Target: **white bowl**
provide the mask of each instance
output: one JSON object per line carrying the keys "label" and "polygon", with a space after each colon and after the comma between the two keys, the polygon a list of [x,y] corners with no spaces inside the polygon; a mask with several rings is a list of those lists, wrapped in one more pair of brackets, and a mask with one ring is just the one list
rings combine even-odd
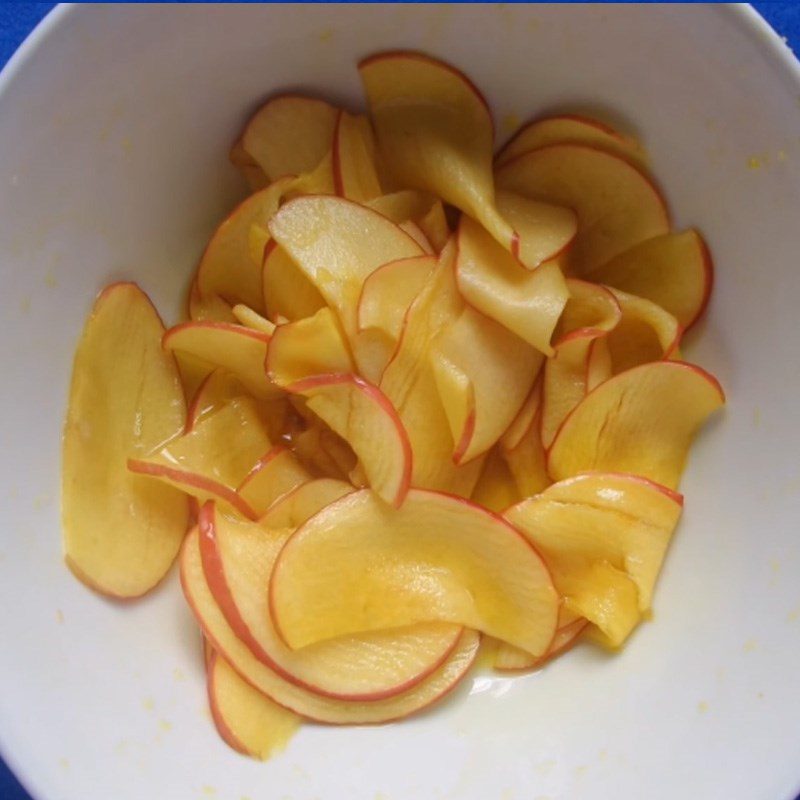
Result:
{"label": "white bowl", "polygon": [[[0,745],[12,767],[39,800],[172,800],[445,798],[789,800],[800,787],[800,264],[800,67],[753,10],[728,6],[319,6],[91,6],[57,9],[33,35],[0,78],[0,314],[0,370],[6,382],[0,405],[0,491],[5,512],[0,540]],[[103,601],[80,585],[61,564],[58,509],[60,431],[74,342],[97,289],[121,277],[136,279],[172,317],[205,238],[242,188],[225,156],[236,131],[261,98],[280,89],[300,88],[355,105],[361,102],[355,61],[371,51],[399,47],[421,49],[457,63],[486,91],[498,121],[559,109],[603,109],[639,133],[647,144],[679,225],[697,224],[707,236],[717,263],[717,287],[707,319],[692,336],[686,353],[719,375],[728,391],[729,407],[701,436],[685,478],[686,512],[657,591],[655,622],[644,625],[620,655],[610,657],[584,645],[537,674],[510,678],[478,677],[444,706],[404,724],[353,729],[306,726],[284,753],[264,765],[237,756],[219,740],[207,715],[196,629],[174,579],[135,606]]]}

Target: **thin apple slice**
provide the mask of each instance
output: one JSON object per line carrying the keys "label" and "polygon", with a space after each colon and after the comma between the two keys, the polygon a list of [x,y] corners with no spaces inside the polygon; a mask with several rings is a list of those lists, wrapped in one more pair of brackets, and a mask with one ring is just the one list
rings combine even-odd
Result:
{"label": "thin apple slice", "polygon": [[263,333],[271,337],[275,331],[276,325],[268,319],[244,304],[237,304],[232,308],[232,312],[238,323],[253,330]]}
{"label": "thin apple slice", "polygon": [[237,378],[223,369],[215,369],[207,375],[196,391],[188,407],[185,432],[191,431],[194,426],[229,402],[246,393],[243,386]]}
{"label": "thin apple slice", "polygon": [[229,160],[241,172],[247,183],[251,192],[256,192],[266,187],[269,183],[269,181],[261,168],[258,164],[245,150],[240,136],[233,145],[229,152]]}
{"label": "thin apple slice", "polygon": [[570,648],[577,642],[589,623],[586,619],[578,618],[567,624],[558,628],[548,651],[542,656],[533,656],[520,649],[504,643],[499,643],[494,656],[493,665],[495,669],[503,671],[513,671],[526,670],[538,667]]}
{"label": "thin apple slice", "polygon": [[306,397],[308,408],[316,414],[336,433],[348,442],[358,457],[371,487],[387,503],[398,506],[403,502],[410,483],[412,464],[412,453],[408,437],[402,422],[392,404],[380,389],[353,374],[327,374],[308,378],[286,385],[287,391]]}
{"label": "thin apple slice", "polygon": [[263,171],[269,179],[273,181],[287,174],[298,175],[312,171],[331,149],[338,112],[334,107],[319,99],[296,95],[283,95],[271,99],[254,114],[246,125],[241,138],[241,148]]}
{"label": "thin apple slice", "polygon": [[198,265],[196,282],[197,302],[201,304],[208,298],[219,297],[229,304],[244,303],[260,313],[264,310],[261,271],[261,255],[251,250],[251,229],[255,226],[266,232],[268,222],[278,209],[281,200],[294,178],[288,177],[277,181],[266,188],[246,198],[218,227],[208,244]]}
{"label": "thin apple slice", "polygon": [[569,144],[555,144],[519,155],[496,171],[497,187],[537,199],[569,207],[578,215],[578,233],[568,253],[570,267],[580,278],[638,243],[669,232],[669,218],[664,201],[650,179],[624,159],[593,147]]}
{"label": "thin apple slice", "polygon": [[213,366],[222,368],[234,375],[253,396],[262,399],[272,399],[280,396],[281,392],[267,377],[264,370],[264,364],[270,339],[268,335],[240,325],[217,322],[186,322],[167,330],[163,338],[163,346],[169,351],[178,351],[203,359]]}
{"label": "thin apple slice", "polygon": [[616,375],[589,393],[564,421],[548,453],[548,470],[556,481],[590,470],[632,473],[643,476],[671,488],[677,487],[692,439],[707,417],[724,404],[724,392],[716,379],[698,366],[676,361],[661,361],[646,364]]}
{"label": "thin apple slice", "polygon": [[465,300],[481,312],[504,326],[545,355],[552,355],[551,336],[570,294],[557,262],[548,262],[532,271],[520,269],[519,264],[495,242],[482,227],[467,217],[462,217],[458,231],[456,269],[458,288]]}
{"label": "thin apple slice", "polygon": [[682,497],[670,489],[633,475],[593,473],[581,475],[553,485],[536,497],[526,500],[507,511],[504,516],[523,532],[540,551],[553,573],[554,583],[564,598],[565,607],[598,626],[614,647],[621,644],[651,605],[653,589],[673,531],[682,512]]}
{"label": "thin apple slice", "polygon": [[471,497],[472,501],[489,510],[498,513],[519,502],[522,498],[513,475],[499,450],[493,448],[485,461],[481,475]]}
{"label": "thin apple slice", "polygon": [[654,302],[614,289],[610,289],[621,309],[621,317],[617,325],[611,330],[606,338],[613,373],[618,373],[646,363],[663,359],[680,359],[679,346],[682,334],[682,330],[675,317]]}
{"label": "thin apple slice", "polygon": [[371,209],[338,197],[308,196],[287,202],[272,219],[269,226],[272,235],[338,314],[346,333],[350,335],[356,332],[358,299],[363,282],[375,269],[390,261],[424,254],[422,248],[398,226]]}
{"label": "thin apple slice", "polygon": [[133,283],[116,283],[101,291],[85,324],[74,359],[67,415],[63,434],[62,525],[66,563],[79,579],[102,594],[123,598],[137,597],[147,592],[163,578],[175,558],[186,530],[189,510],[184,493],[143,479],[127,471],[126,460],[131,453],[143,454],[181,432],[185,424],[185,400],[175,360],[159,346],[164,327],[148,297]]}
{"label": "thin apple slice", "polygon": [[290,321],[295,321],[311,316],[325,306],[325,301],[319,291],[282,248],[278,247],[274,240],[270,240],[265,249],[262,270],[262,279],[264,298],[264,307],[269,318],[277,323],[277,317],[284,317]]}
{"label": "thin apple slice", "polygon": [[190,287],[187,302],[188,317],[192,320],[201,321],[235,322],[235,318],[232,312],[231,304],[215,294],[201,295],[197,285],[196,276]]}
{"label": "thin apple slice", "polygon": [[217,604],[205,578],[199,544],[199,534],[196,528],[187,537],[181,553],[181,583],[188,602],[203,631],[215,650],[221,654],[248,683],[284,707],[312,720],[332,724],[362,724],[386,722],[402,718],[427,708],[445,696],[466,675],[476,656],[481,637],[473,631],[464,629],[450,657],[439,668],[417,685],[399,694],[381,700],[357,702],[328,697],[315,693],[287,680],[258,660],[231,628]]}
{"label": "thin apple slice", "polygon": [[301,464],[291,450],[283,446],[279,445],[272,449],[256,463],[237,488],[237,492],[254,512],[260,517],[280,498],[297,487],[311,480],[312,476]]}
{"label": "thin apple slice", "polygon": [[541,438],[542,380],[539,378],[519,413],[500,441],[500,450],[515,481],[519,495],[524,498],[539,493],[551,483],[546,466],[546,455]]}
{"label": "thin apple slice", "polygon": [[695,230],[690,229],[681,233],[670,233],[647,240],[620,254],[610,261],[591,271],[591,279],[653,301],[675,316],[684,329],[691,327],[703,313],[709,301],[713,285],[713,262],[709,251],[700,234]]}
{"label": "thin apple slice", "polygon": [[275,626],[288,644],[296,648],[348,634],[410,625],[425,621],[440,621],[465,625],[521,647],[534,654],[546,652],[555,631],[559,600],[543,561],[522,535],[499,517],[466,500],[426,490],[412,489],[400,509],[390,509],[365,490],[348,495],[317,513],[289,538],[275,563],[270,584],[270,605]]}
{"label": "thin apple slice", "polygon": [[645,151],[636,139],[622,134],[608,125],[595,119],[578,115],[564,114],[535,120],[523,126],[502,149],[496,157],[495,162],[498,167],[529,151],[555,144],[573,144],[593,146],[624,158],[643,170],[647,169],[647,157]]}
{"label": "thin apple slice", "polygon": [[544,360],[542,354],[501,325],[466,305],[456,320],[439,334],[433,346],[431,357],[435,379],[455,443],[453,458],[456,464],[465,463],[486,452],[494,445],[511,423],[523,404],[531,389]]}
{"label": "thin apple slice", "polygon": [[451,236],[451,232],[444,209],[442,202],[437,199],[431,206],[427,213],[417,219],[417,223],[424,234],[433,247],[436,253],[441,253]]}
{"label": "thin apple slice", "polygon": [[231,748],[240,753],[261,760],[266,760],[272,755],[281,751],[300,725],[301,717],[279,705],[245,681],[222,656],[212,650],[207,664],[209,705],[214,723],[220,736]]}
{"label": "thin apple slice", "polygon": [[258,521],[262,526],[270,528],[297,528],[313,515],[329,504],[354,491],[354,487],[345,481],[329,478],[319,478],[299,485],[276,501]]}
{"label": "thin apple slice", "polygon": [[459,208],[480,222],[506,249],[513,249],[517,241],[516,233],[495,207],[492,172],[493,126],[487,103],[473,83],[461,72],[447,64],[416,53],[390,51],[362,60],[359,67],[379,145],[391,174],[400,187],[424,190]]}
{"label": "thin apple slice", "polygon": [[132,472],[153,477],[169,485],[182,489],[202,502],[211,498],[220,500],[247,518],[256,519],[258,513],[235,491],[253,466],[272,446],[256,403],[249,398],[240,397],[230,401],[213,413],[197,422],[191,430],[172,440],[152,454],[130,457],[127,466]]}
{"label": "thin apple slice", "polygon": [[375,160],[376,148],[374,137],[369,120],[362,116],[355,116],[343,111],[339,112],[334,134],[332,148],[334,190],[337,195],[359,203],[365,203],[380,196],[382,191]]}
{"label": "thin apple slice", "polygon": [[259,525],[229,518],[207,503],[199,517],[200,549],[206,580],[219,607],[232,629],[260,661],[287,680],[315,693],[341,699],[374,701],[398,694],[417,684],[439,668],[453,651],[461,633],[459,625],[430,623],[402,629],[387,630],[322,642],[300,650],[289,650],[275,630],[269,611],[267,588],[275,560],[293,530],[269,530]]}
{"label": "thin apple slice", "polygon": [[434,249],[421,229],[417,224],[412,221],[407,221],[399,223],[398,227],[410,236],[419,246],[425,254],[434,255]]}

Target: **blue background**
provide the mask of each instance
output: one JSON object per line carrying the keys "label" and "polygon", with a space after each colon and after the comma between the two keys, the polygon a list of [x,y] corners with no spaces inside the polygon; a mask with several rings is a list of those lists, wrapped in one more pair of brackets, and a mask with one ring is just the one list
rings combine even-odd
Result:
{"label": "blue background", "polygon": [[[4,65],[29,33],[55,4],[49,3],[12,3],[0,5],[0,66]],[[796,53],[800,53],[800,2],[759,2],[753,4],[756,8],[781,35],[787,37],[789,43]],[[0,759],[0,800],[30,800],[29,796]]]}

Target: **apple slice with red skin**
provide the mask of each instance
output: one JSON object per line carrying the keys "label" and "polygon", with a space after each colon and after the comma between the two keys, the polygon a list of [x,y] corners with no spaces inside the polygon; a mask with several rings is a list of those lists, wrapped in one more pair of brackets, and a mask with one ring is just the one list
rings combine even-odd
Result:
{"label": "apple slice with red skin", "polygon": [[388,398],[375,386],[354,374],[329,374],[311,377],[286,385],[286,391],[305,397],[309,408],[350,445],[358,457],[371,487],[385,502],[398,507],[403,501],[409,488],[412,471],[412,452],[407,433],[401,420]]}
{"label": "apple slice with red skin", "polygon": [[75,575],[92,589],[117,598],[136,598],[153,588],[164,577],[175,558],[186,531],[189,508],[183,492],[136,477],[126,470],[126,458],[131,454],[143,455],[169,438],[180,434],[185,424],[186,404],[175,360],[159,346],[164,327],[148,297],[133,283],[116,283],[102,290],[85,324],[74,358],[68,406],[63,436],[62,509],[63,544],[66,562]]}
{"label": "apple slice with red skin", "polygon": [[375,211],[342,198],[319,195],[302,197],[285,203],[270,221],[269,228],[273,237],[337,313],[347,335],[353,335],[357,328],[357,306],[361,287],[367,276],[384,263],[423,254],[422,248],[406,233],[395,224]]}
{"label": "apple slice with red skin", "polygon": [[525,538],[499,517],[462,498],[412,488],[400,509],[390,509],[366,489],[347,495],[312,517],[289,538],[276,560],[270,583],[270,606],[275,627],[290,646],[296,648],[348,634],[435,621],[465,625],[521,647],[534,654],[545,653],[555,632],[559,600],[544,562]]}
{"label": "apple slice with red skin", "polygon": [[300,485],[277,500],[258,521],[261,526],[272,528],[297,528],[324,507],[356,489],[347,482],[331,478],[318,478]]}
{"label": "apple slice with red skin", "polygon": [[323,101],[310,97],[289,94],[277,96],[266,102],[249,120],[241,136],[241,148],[253,162],[259,166],[269,180],[273,181],[287,174],[298,175],[312,171],[331,149],[339,110]]}
{"label": "apple slice with red skin", "polygon": [[416,224],[435,252],[440,253],[451,235],[441,200],[426,193],[415,190],[406,189],[377,197],[365,204],[398,224],[410,221]]}
{"label": "apple slice with red skin", "polygon": [[661,361],[646,364],[616,375],[587,394],[563,422],[548,453],[547,470],[556,481],[587,471],[622,472],[640,475],[670,488],[677,486],[692,439],[707,417],[725,403],[724,392],[716,379],[698,366],[678,361]]}
{"label": "apple slice with red skin", "polygon": [[603,122],[585,116],[565,114],[535,120],[522,126],[500,151],[494,160],[497,168],[529,151],[553,144],[570,144],[589,145],[624,158],[643,170],[647,170],[647,157],[639,142],[631,137],[625,136]]}
{"label": "apple slice with red skin", "polygon": [[503,326],[546,355],[552,354],[551,337],[569,296],[569,292],[557,262],[548,262],[531,271],[521,269],[516,261],[507,253],[473,220],[463,215],[460,222],[457,241],[456,276],[459,291],[468,303]]}
{"label": "apple slice with red skin", "polygon": [[241,496],[258,517],[263,516],[270,507],[284,495],[301,485],[311,480],[312,476],[301,464],[291,450],[279,444],[274,447],[254,465],[237,489],[237,493]]}
{"label": "apple slice with red skin", "polygon": [[276,325],[268,319],[244,304],[239,303],[232,307],[232,313],[238,323],[253,330],[271,336],[275,333]]}
{"label": "apple slice with red skin", "polygon": [[181,552],[181,584],[190,607],[213,648],[220,653],[248,683],[282,706],[306,718],[329,724],[360,724],[381,723],[405,717],[429,707],[450,692],[467,673],[476,656],[480,637],[472,630],[463,631],[452,653],[438,669],[415,686],[399,694],[380,700],[358,702],[327,697],[307,690],[287,680],[258,660],[231,628],[215,600],[206,580],[200,553],[199,534],[196,528],[187,537]]}
{"label": "apple slice with red skin", "polygon": [[579,618],[558,628],[549,649],[543,656],[535,657],[520,649],[504,643],[500,642],[495,653],[493,664],[495,669],[503,671],[517,671],[533,669],[542,665],[556,656],[561,654],[576,644],[589,623],[584,618]]}
{"label": "apple slice with red skin", "polygon": [[207,666],[207,689],[210,709],[215,726],[222,739],[236,752],[264,761],[282,749],[300,725],[301,719],[298,715],[280,706],[246,682],[222,656],[212,650],[208,655]]}
{"label": "apple slice with red skin", "polygon": [[376,148],[373,132],[368,119],[362,116],[354,116],[340,109],[334,133],[332,148],[334,190],[337,195],[359,203],[365,203],[382,195],[381,185],[375,160]]}
{"label": "apple slice with red skin", "polygon": [[699,233],[691,229],[680,233],[669,233],[644,241],[619,255],[591,272],[590,279],[653,301],[675,316],[684,330],[690,328],[705,311],[713,289],[713,262],[708,247]]}
{"label": "apple slice with red skin", "polygon": [[459,625],[432,623],[380,631],[322,642],[300,650],[291,650],[281,640],[271,620],[266,590],[275,561],[292,529],[272,529],[228,517],[207,503],[199,516],[200,549],[205,577],[219,607],[233,631],[260,661],[289,681],[317,694],[341,699],[375,701],[406,691],[438,669],[453,651],[461,633]]}
{"label": "apple slice with red skin", "polygon": [[261,168],[255,160],[245,151],[240,137],[232,146],[229,152],[229,160],[242,174],[252,193],[256,192],[266,187],[269,183],[269,181]]}
{"label": "apple slice with red skin", "polygon": [[641,242],[669,232],[669,219],[664,200],[650,179],[624,159],[590,146],[567,144],[554,144],[519,155],[498,169],[495,176],[499,188],[571,208],[578,216],[578,232],[568,254],[570,268],[578,278],[586,276],[594,269]]}
{"label": "apple slice with red skin", "polygon": [[265,248],[262,269],[262,280],[265,310],[268,318],[274,322],[278,322],[278,317],[284,317],[291,322],[311,316],[325,306],[325,300],[317,289],[286,253],[274,240],[270,239]]}
{"label": "apple slice with red skin", "polygon": [[542,493],[507,510],[504,515],[539,548],[553,573],[554,582],[564,600],[565,608],[597,625],[615,647],[621,644],[651,605],[653,589],[673,531],[681,514],[683,499],[676,492],[635,475],[607,473],[587,473],[552,485]]}

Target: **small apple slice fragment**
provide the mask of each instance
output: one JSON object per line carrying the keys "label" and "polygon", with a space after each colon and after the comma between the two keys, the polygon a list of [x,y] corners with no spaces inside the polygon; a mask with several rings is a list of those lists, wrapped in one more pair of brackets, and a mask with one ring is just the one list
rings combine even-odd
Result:
{"label": "small apple slice fragment", "polygon": [[263,526],[230,518],[207,503],[201,511],[199,520],[200,548],[205,577],[219,607],[232,629],[258,659],[286,679],[316,693],[341,699],[374,701],[402,692],[421,681],[441,666],[453,650],[461,633],[459,625],[429,623],[401,629],[386,630],[321,642],[298,651],[289,649],[275,630],[269,611],[267,588],[275,561],[292,530],[267,530]]}
{"label": "small apple slice fragment", "polygon": [[195,278],[190,286],[187,303],[189,319],[196,321],[208,321],[235,322],[235,318],[232,312],[232,305],[214,293],[201,295]]}
{"label": "small apple slice fragment", "polygon": [[619,373],[642,364],[663,359],[680,359],[679,347],[682,331],[675,317],[653,302],[615,289],[610,289],[621,309],[621,316],[619,322],[608,334],[606,338],[613,373]]}
{"label": "small apple slice fragment", "polygon": [[620,156],[633,163],[641,169],[647,169],[647,155],[636,139],[622,134],[606,124],[597,120],[577,115],[566,114],[536,120],[524,125],[502,149],[495,159],[497,168],[529,151],[555,144],[573,144],[593,146],[601,150]]}
{"label": "small apple slice fragment", "polygon": [[261,168],[255,160],[245,151],[240,137],[233,145],[229,152],[229,160],[242,174],[246,181],[252,193],[267,187],[269,181]]}
{"label": "small apple slice fragment", "polygon": [[241,139],[241,148],[263,171],[271,181],[288,174],[299,175],[313,170],[331,149],[338,112],[336,108],[319,99],[295,95],[284,95],[273,98],[263,105],[251,118],[244,129]]}
{"label": "small apple slice fragment", "polygon": [[185,400],[174,358],[159,347],[164,328],[148,297],[133,283],[116,283],[101,291],[85,324],[74,359],[67,414],[63,433],[62,526],[66,563],[79,579],[102,594],[123,598],[138,597],[160,582],[176,557],[187,526],[189,508],[183,492],[136,477],[126,470],[126,458],[132,453],[141,455],[181,432],[185,423]]}
{"label": "small apple slice fragment", "polygon": [[614,646],[620,645],[650,606],[655,583],[673,531],[682,511],[682,496],[669,489],[634,475],[592,473],[578,476],[553,485],[541,494],[507,510],[504,516],[523,532],[540,551],[552,571],[554,583],[564,598],[565,608],[596,624]]}
{"label": "small apple slice fragment", "polygon": [[203,502],[210,498],[218,499],[248,518],[255,519],[258,515],[235,490],[256,462],[272,448],[256,402],[249,398],[240,397],[232,400],[194,425],[191,430],[172,440],[153,454],[128,458],[128,468],[134,473],[151,476],[185,491]]}
{"label": "small apple slice fragment", "polygon": [[520,501],[523,497],[519,492],[515,479],[502,455],[497,449],[493,449],[486,459],[478,482],[472,494],[471,501],[495,513],[499,513]]}
{"label": "small apple slice fragment", "polygon": [[278,247],[274,240],[270,240],[265,249],[262,270],[262,278],[265,310],[268,317],[275,322],[280,315],[291,321],[303,319],[312,315],[325,306],[325,301],[318,290],[292,260],[282,248]]}
{"label": "small apple slice fragment", "polygon": [[301,484],[277,500],[258,521],[262,526],[270,528],[297,528],[313,515],[329,504],[354,491],[354,487],[345,481],[329,478],[319,478]]}
{"label": "small apple slice fragment", "polygon": [[412,453],[405,428],[392,404],[380,389],[353,374],[330,374],[311,377],[286,385],[287,391],[304,396],[308,408],[316,414],[336,433],[348,442],[358,457],[371,487],[385,502],[397,506],[403,502],[410,483],[412,464]]}
{"label": "small apple slice fragment", "polygon": [[532,669],[539,666],[565,651],[575,644],[589,623],[584,618],[578,618],[567,624],[558,628],[549,649],[543,656],[535,657],[520,649],[504,643],[500,642],[495,652],[493,665],[495,669],[504,671]]}
{"label": "small apple slice fragment", "polygon": [[512,249],[517,238],[513,228],[495,208],[492,170],[493,124],[486,100],[466,76],[452,66],[420,54],[407,52],[387,52],[362,60],[359,67],[380,149],[393,178],[399,186],[427,191],[478,220],[506,249]]}
{"label": "small apple slice fragment", "polygon": [[457,242],[456,274],[459,291],[470,305],[497,322],[546,355],[552,354],[550,339],[569,296],[569,292],[557,262],[548,262],[531,271],[522,269],[513,257],[502,249],[481,226],[467,217],[461,217]]}
{"label": "small apple slice fragment", "polygon": [[661,361],[646,364],[616,375],[590,392],[563,422],[548,453],[548,470],[556,481],[587,471],[624,472],[640,475],[674,489],[679,481],[691,441],[707,417],[724,404],[724,393],[717,380],[698,366],[678,361]]}
{"label": "small apple slice fragment", "polygon": [[692,229],[679,233],[668,233],[645,241],[627,250],[591,272],[591,279],[655,302],[677,318],[680,325],[686,330],[701,316],[707,305],[713,285],[713,262],[707,246],[699,233]]}
{"label": "small apple slice fragment", "polygon": [[555,631],[559,600],[544,562],[525,538],[499,517],[466,500],[426,490],[411,489],[401,507],[395,510],[383,504],[367,489],[345,496],[311,518],[289,538],[277,559],[270,583],[270,606],[275,625],[288,645],[296,648],[348,634],[435,621],[465,625],[521,647],[534,654],[546,652]]}
{"label": "small apple slice fragment", "polygon": [[315,693],[287,680],[258,660],[228,624],[209,587],[204,573],[199,544],[199,534],[196,528],[187,536],[181,554],[181,584],[187,600],[205,635],[214,647],[247,682],[282,706],[315,721],[332,724],[358,724],[379,723],[402,718],[428,707],[442,698],[466,675],[476,656],[480,639],[476,632],[464,629],[451,654],[441,666],[418,684],[399,694],[380,700],[358,702],[328,697]]}
{"label": "small apple slice fragment", "polygon": [[495,444],[514,419],[529,393],[544,360],[542,354],[501,325],[466,305],[457,319],[438,335],[431,356],[435,379],[455,443],[453,458],[456,464],[465,463],[486,452]]}
{"label": "small apple slice fragment", "polygon": [[257,462],[238,487],[237,492],[259,518],[268,510],[273,503],[289,492],[301,485],[310,481],[312,477],[288,448],[278,445],[270,450],[266,455]]}
{"label": "small apple slice fragment", "polygon": [[194,426],[229,402],[247,393],[242,385],[235,376],[222,369],[218,368],[209,373],[197,389],[188,407],[185,432],[191,431]]}
{"label": "small apple slice fragment", "polygon": [[275,753],[281,751],[300,725],[301,717],[279,705],[245,681],[222,656],[212,650],[207,663],[207,687],[211,714],[218,732],[224,741],[235,751],[259,760],[265,760]]}
{"label": "small apple slice fragment", "polygon": [[346,333],[350,335],[356,332],[358,299],[364,279],[376,269],[389,261],[423,255],[423,250],[409,235],[385,217],[370,209],[339,197],[307,196],[286,202],[270,222],[269,227],[273,237],[338,314]]}
{"label": "small apple slice fragment", "polygon": [[163,338],[163,346],[170,351],[178,351],[203,359],[213,366],[222,368],[234,375],[253,396],[262,399],[272,399],[280,396],[280,390],[268,380],[264,370],[264,364],[270,339],[268,335],[240,325],[218,322],[186,322],[167,330]]}
{"label": "small apple slice fragment", "polygon": [[275,331],[276,325],[268,319],[244,304],[237,304],[232,308],[232,312],[238,323],[253,330],[263,333],[271,337]]}
{"label": "small apple slice fragment", "polygon": [[638,243],[669,232],[669,220],[664,201],[650,179],[624,159],[593,147],[569,144],[555,144],[522,154],[498,169],[495,176],[498,188],[513,191],[532,198],[565,206],[574,210],[578,218],[578,232],[568,254],[570,267],[580,278]]}
{"label": "small apple slice fragment", "polygon": [[546,454],[541,440],[542,382],[539,378],[519,413],[500,441],[500,449],[514,479],[520,496],[527,497],[537,494],[551,483],[546,466]]}
{"label": "small apple slice fragment", "polygon": [[365,203],[380,196],[382,191],[375,161],[376,147],[373,134],[369,120],[362,116],[354,116],[342,110],[339,114],[334,132],[332,150],[334,190],[337,195],[359,203]]}

